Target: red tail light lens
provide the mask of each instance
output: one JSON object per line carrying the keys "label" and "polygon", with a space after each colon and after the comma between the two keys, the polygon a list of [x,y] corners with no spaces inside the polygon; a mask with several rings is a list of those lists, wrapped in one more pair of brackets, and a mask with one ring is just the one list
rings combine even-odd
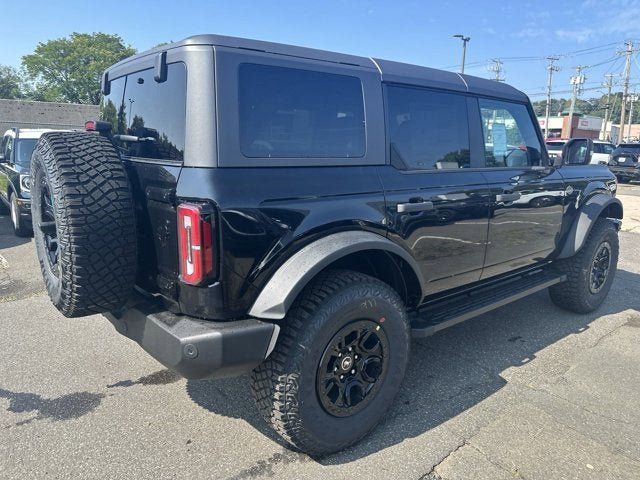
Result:
{"label": "red tail light lens", "polygon": [[201,205],[185,203],[178,206],[177,210],[178,222],[180,277],[183,282],[192,285],[198,285],[212,277],[214,270],[214,254],[211,215],[204,215]]}

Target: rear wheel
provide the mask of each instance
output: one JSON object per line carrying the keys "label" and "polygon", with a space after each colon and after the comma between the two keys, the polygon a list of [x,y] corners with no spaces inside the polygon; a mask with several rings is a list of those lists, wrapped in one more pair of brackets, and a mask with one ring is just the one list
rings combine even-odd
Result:
{"label": "rear wheel", "polygon": [[349,271],[326,271],[306,288],[290,309],[275,349],[267,360],[252,372],[252,385],[254,396],[259,409],[267,421],[282,437],[299,450],[314,455],[322,455],[343,449],[359,440],[377,424],[391,405],[400,388],[407,364],[410,347],[410,329],[404,306],[397,293],[387,285],[372,277]]}
{"label": "rear wheel", "polygon": [[35,149],[31,164],[32,220],[37,253],[46,287],[52,302],[68,318],[115,310],[124,304],[133,290],[137,261],[136,233],[132,194],[125,169],[114,148],[107,139],[95,134],[80,132],[52,132],[43,134]]}
{"label": "rear wheel", "polygon": [[17,201],[17,197],[12,192],[9,198],[10,206],[10,215],[14,232],[17,236],[22,237],[28,237],[32,235],[32,230],[25,225],[20,217],[20,208]]}
{"label": "rear wheel", "polygon": [[579,313],[587,313],[593,311],[599,307],[605,299],[611,287],[616,271],[619,252],[619,242],[616,227],[610,220],[601,218],[596,221],[581,250],[572,257],[558,261],[554,267],[567,276],[567,281],[550,287],[549,291],[552,301],[557,305],[562,308]]}

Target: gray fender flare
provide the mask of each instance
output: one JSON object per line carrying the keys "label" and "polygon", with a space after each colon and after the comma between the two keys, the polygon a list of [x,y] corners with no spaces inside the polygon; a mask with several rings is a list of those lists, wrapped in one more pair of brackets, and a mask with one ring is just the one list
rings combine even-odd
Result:
{"label": "gray fender flare", "polygon": [[621,202],[617,198],[604,194],[596,194],[585,202],[585,204],[581,207],[577,216],[568,233],[561,250],[557,258],[567,258],[572,256],[581,249],[594,224],[604,210],[614,204],[618,206],[621,213],[623,208]]}
{"label": "gray fender flare", "polygon": [[425,291],[423,278],[416,262],[407,251],[383,236],[374,233],[362,231],[347,231],[329,235],[311,243],[301,249],[288,259],[275,273],[267,283],[260,293],[249,311],[249,315],[258,318],[275,320],[284,318],[290,306],[301,291],[319,272],[338,259],[355,252],[367,250],[383,250],[397,255],[407,261],[420,281],[421,291]]}

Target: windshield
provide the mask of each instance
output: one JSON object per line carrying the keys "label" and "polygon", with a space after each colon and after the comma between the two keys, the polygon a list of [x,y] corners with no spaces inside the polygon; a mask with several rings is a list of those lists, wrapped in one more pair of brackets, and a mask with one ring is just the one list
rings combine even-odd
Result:
{"label": "windshield", "polygon": [[15,163],[23,167],[28,168],[30,163],[31,155],[34,149],[38,139],[18,139],[16,143]]}

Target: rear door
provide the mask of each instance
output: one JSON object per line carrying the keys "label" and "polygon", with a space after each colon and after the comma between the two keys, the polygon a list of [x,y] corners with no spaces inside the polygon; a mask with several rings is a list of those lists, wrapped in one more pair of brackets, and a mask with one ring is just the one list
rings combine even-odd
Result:
{"label": "rear door", "polygon": [[485,153],[485,167],[482,172],[490,188],[491,204],[486,258],[482,279],[508,272],[543,260],[555,249],[562,224],[564,189],[563,179],[558,170],[550,165],[529,108],[524,104],[484,98],[479,98],[478,103]]}
{"label": "rear door", "polygon": [[385,89],[390,162],[379,170],[385,191],[390,237],[409,251],[418,262],[427,285],[427,295],[479,280],[485,253],[488,217],[488,188],[481,171],[472,167],[482,161],[480,148],[472,148],[468,117],[468,98],[464,94],[404,86],[387,85]]}

